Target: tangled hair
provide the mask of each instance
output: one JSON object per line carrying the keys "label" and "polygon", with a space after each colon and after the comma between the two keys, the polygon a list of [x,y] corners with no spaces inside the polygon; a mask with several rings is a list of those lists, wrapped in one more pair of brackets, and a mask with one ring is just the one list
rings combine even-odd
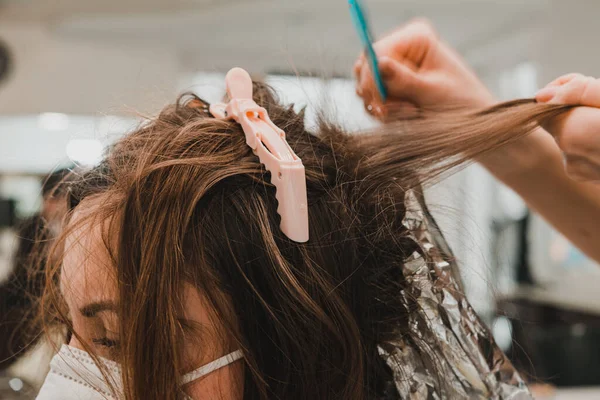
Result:
{"label": "tangled hair", "polygon": [[[264,84],[254,83],[255,102],[266,108],[273,122],[286,132],[288,142],[305,165],[309,208],[310,241],[295,244],[280,232],[274,188],[270,183],[270,176],[246,144],[242,128],[234,122],[212,119],[198,98],[185,96],[112,146],[103,163],[71,184],[71,209],[76,211],[83,200],[99,194],[103,200],[85,218],[111,222],[105,239],[118,285],[120,346],[116,359],[121,363],[125,399],[183,399],[184,394],[178,383],[183,363],[179,344],[187,329],[179,319],[183,284],[190,284],[203,294],[223,328],[225,347],[242,349],[245,355],[244,399],[382,399],[392,375],[377,353],[377,344],[398,333],[418,339],[418,332],[406,322],[411,309],[398,294],[408,285],[400,272],[405,259],[419,248],[402,224],[405,213],[404,196],[409,187],[414,189],[454,167],[527,134],[541,121],[564,112],[570,107],[538,104],[528,100],[507,103],[476,113],[452,112],[409,121],[388,123],[372,132],[350,135],[322,120],[316,132],[306,132],[303,115],[280,105],[273,91]],[[57,285],[66,239],[77,227],[69,225],[55,244],[56,262],[48,271],[44,307],[47,322],[60,320],[73,332]]]}

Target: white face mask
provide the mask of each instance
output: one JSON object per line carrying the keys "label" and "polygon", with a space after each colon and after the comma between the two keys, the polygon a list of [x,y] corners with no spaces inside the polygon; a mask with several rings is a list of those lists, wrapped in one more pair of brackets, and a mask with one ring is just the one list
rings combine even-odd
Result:
{"label": "white face mask", "polygon": [[[111,399],[115,398],[100,370],[88,353],[84,351],[64,344],[60,350],[53,358],[50,364],[50,371],[36,399],[41,400],[82,400]],[[195,370],[184,375],[179,384],[184,385],[211,373],[242,358],[243,354],[241,350],[237,350]],[[119,391],[122,387],[120,375],[120,366],[116,362],[100,358],[115,388]]]}

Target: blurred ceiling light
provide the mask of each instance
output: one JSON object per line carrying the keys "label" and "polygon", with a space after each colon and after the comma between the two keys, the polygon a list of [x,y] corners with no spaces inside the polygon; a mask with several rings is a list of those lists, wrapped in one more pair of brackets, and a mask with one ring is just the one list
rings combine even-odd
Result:
{"label": "blurred ceiling light", "polygon": [[61,113],[55,113],[49,112],[47,113],[43,113],[38,116],[38,127],[45,130],[50,131],[59,131],[66,130],[69,126],[69,116],[65,114]]}
{"label": "blurred ceiling light", "polygon": [[66,148],[67,156],[74,162],[81,165],[92,166],[99,164],[102,158],[104,147],[100,141],[95,139],[73,139],[68,142]]}

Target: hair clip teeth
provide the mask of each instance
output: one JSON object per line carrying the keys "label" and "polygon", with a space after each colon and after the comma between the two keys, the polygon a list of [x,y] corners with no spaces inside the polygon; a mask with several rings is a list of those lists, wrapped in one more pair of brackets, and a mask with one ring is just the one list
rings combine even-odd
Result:
{"label": "hair clip teeth", "polygon": [[296,242],[307,242],[309,237],[308,224],[308,212],[305,170],[301,160],[293,151],[285,139],[285,132],[276,126],[270,119],[266,110],[256,104],[252,98],[252,81],[250,75],[244,70],[240,68],[234,68],[227,73],[226,80],[227,90],[230,100],[227,104],[210,104],[210,112],[215,118],[224,119],[232,119],[241,125],[245,134],[247,144],[259,158],[260,161],[271,174],[271,182],[276,188],[276,197],[278,201],[278,212],[281,217],[280,228],[287,237]]}

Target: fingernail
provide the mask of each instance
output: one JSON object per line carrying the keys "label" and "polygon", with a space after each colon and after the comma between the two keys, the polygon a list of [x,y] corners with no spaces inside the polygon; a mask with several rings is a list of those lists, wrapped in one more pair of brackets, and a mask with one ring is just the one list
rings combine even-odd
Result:
{"label": "fingernail", "polygon": [[535,96],[535,97],[538,102],[545,103],[549,101],[556,95],[557,89],[556,87],[545,87],[537,92]]}
{"label": "fingernail", "polygon": [[360,97],[362,97],[363,93],[362,89],[359,87],[357,87],[356,90],[356,94]]}

